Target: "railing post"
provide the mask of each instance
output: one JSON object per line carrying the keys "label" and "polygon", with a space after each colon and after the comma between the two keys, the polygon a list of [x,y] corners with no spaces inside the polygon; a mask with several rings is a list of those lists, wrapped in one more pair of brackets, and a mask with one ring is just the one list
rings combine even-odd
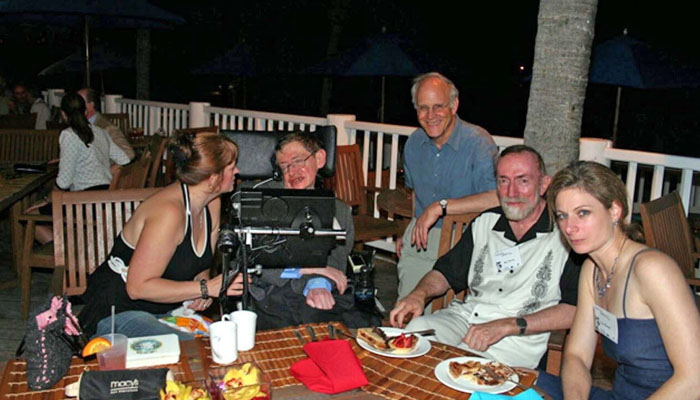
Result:
{"label": "railing post", "polygon": [[60,103],[62,98],[65,93],[64,89],[48,89],[47,92],[47,96],[46,100],[49,107],[53,106],[60,107]]}
{"label": "railing post", "polygon": [[334,125],[337,129],[337,145],[348,145],[354,143],[354,141],[351,141],[351,134],[345,128],[345,121],[356,121],[356,115],[346,114],[329,114],[327,117],[329,125]]}
{"label": "railing post", "polygon": [[611,148],[613,143],[609,140],[596,138],[580,138],[579,160],[594,161],[610,167],[610,160],[604,157],[605,148]]}
{"label": "railing post", "polygon": [[104,107],[102,108],[103,112],[108,113],[120,113],[121,111],[115,100],[123,98],[123,95],[116,95],[104,94]]}
{"label": "railing post", "polygon": [[209,126],[209,115],[204,110],[205,106],[210,106],[210,103],[206,102],[189,102],[189,128],[198,127]]}

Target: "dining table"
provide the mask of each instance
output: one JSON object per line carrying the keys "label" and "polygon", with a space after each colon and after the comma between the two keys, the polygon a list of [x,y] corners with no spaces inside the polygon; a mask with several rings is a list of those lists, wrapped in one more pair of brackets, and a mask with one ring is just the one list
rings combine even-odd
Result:
{"label": "dining table", "polygon": [[[468,399],[471,394],[452,389],[439,381],[435,374],[436,366],[444,360],[452,358],[473,355],[466,351],[453,346],[431,341],[429,351],[422,355],[408,358],[391,358],[366,350],[352,338],[353,332],[339,322],[308,324],[256,332],[255,345],[250,351],[239,351],[236,363],[253,362],[261,368],[271,383],[272,398],[289,400],[306,399],[389,399],[393,400],[406,399],[435,400]],[[348,340],[353,350],[361,362],[364,373],[369,383],[357,389],[331,395],[310,391],[291,375],[290,368],[294,363],[307,358],[303,348],[304,343],[313,340],[306,326],[311,326],[317,340],[328,340],[332,330],[339,333],[340,340]],[[26,381],[26,361],[19,359],[8,361],[0,385],[0,399],[54,400],[66,398],[64,391],[66,385],[77,381],[83,371],[98,369],[97,360],[74,357],[69,372],[51,389],[36,391],[28,389]],[[194,340],[180,342],[181,353],[178,363],[167,365],[173,373],[175,380],[195,386],[204,386],[210,369],[222,366],[212,361],[210,344],[208,338],[198,338]],[[534,371],[515,368],[521,384],[527,387],[533,386],[536,379]],[[506,393],[511,395],[519,393],[524,389],[516,387]]]}
{"label": "dining table", "polygon": [[[30,200],[32,195],[41,189],[57,175],[58,169],[56,164],[44,164],[46,170],[37,172],[16,172],[14,168],[14,163],[4,162],[0,164],[0,212],[9,209],[9,215],[11,227],[12,265],[18,277],[21,253],[17,250],[22,248],[22,241],[24,234],[23,226],[19,220],[21,215],[27,206]],[[17,279],[4,282],[0,282],[0,289],[17,285]]]}

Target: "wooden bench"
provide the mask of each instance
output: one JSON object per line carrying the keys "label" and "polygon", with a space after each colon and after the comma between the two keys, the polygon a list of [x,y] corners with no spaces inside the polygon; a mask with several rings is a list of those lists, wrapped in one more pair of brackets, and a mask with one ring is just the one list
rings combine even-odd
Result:
{"label": "wooden bench", "polygon": [[45,162],[59,157],[59,144],[58,140],[60,131],[56,130],[13,129],[0,129],[0,162]]}

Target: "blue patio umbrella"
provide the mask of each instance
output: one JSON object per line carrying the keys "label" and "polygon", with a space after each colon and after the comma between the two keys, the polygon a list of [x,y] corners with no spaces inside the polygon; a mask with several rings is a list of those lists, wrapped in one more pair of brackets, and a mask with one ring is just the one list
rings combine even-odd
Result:
{"label": "blue patio umbrella", "polygon": [[252,77],[258,75],[260,72],[257,67],[256,59],[253,55],[253,51],[247,43],[242,43],[229,50],[217,57],[211,60],[205,62],[192,69],[192,74],[203,75],[227,75],[245,77]]}
{"label": "blue patio umbrella", "polygon": [[700,87],[700,70],[685,65],[664,52],[651,46],[647,43],[628,37],[626,32],[622,35],[601,43],[593,48],[589,77],[589,82],[617,86],[617,91],[613,130],[613,144],[616,140],[622,87],[645,89],[663,89]]}
{"label": "blue patio umbrella", "polygon": [[380,119],[383,123],[384,115],[385,93],[385,76],[408,76],[412,77],[431,70],[431,64],[425,55],[412,47],[409,42],[395,34],[381,34],[368,37],[363,40],[357,45],[338,55],[306,69],[305,73],[325,75],[346,76],[381,76],[381,86]]}
{"label": "blue patio umbrella", "polygon": [[60,25],[78,27],[82,26],[84,30],[85,68],[86,82],[90,83],[90,56],[89,31],[91,26],[110,28],[137,28],[158,29],[167,28],[177,24],[182,24],[186,21],[181,17],[157,7],[144,0],[0,0],[0,22],[5,23],[55,24]]}
{"label": "blue patio umbrella", "polygon": [[[94,48],[91,54],[91,62],[90,67],[92,71],[101,71],[115,69],[129,69],[134,67],[134,62],[133,57],[118,54],[114,51],[108,50],[101,46]],[[76,51],[68,56],[51,64],[38,73],[39,76],[58,74],[66,72],[80,72],[84,71],[85,65],[85,55],[80,51]]]}

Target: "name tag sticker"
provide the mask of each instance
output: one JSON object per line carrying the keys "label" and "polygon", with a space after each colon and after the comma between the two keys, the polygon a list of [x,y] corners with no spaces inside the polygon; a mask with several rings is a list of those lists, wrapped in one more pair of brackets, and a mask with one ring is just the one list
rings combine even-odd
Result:
{"label": "name tag sticker", "polygon": [[606,337],[610,340],[617,344],[618,342],[618,332],[617,317],[613,314],[604,309],[598,305],[594,305],[594,322],[595,330]]}
{"label": "name tag sticker", "polygon": [[499,251],[495,255],[495,265],[498,273],[504,272],[508,272],[512,273],[516,270],[521,266],[521,259],[518,247],[512,247],[507,249]]}

